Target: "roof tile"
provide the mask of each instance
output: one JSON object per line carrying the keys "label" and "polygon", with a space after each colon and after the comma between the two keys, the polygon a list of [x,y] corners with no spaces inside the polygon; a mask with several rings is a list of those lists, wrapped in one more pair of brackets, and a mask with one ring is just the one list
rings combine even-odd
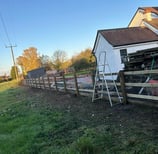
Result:
{"label": "roof tile", "polygon": [[135,44],[150,42],[154,41],[158,41],[158,36],[153,32],[147,28],[143,27],[132,27],[128,28],[112,29],[104,30],[100,30],[97,32],[101,33],[106,40],[115,47],[118,46],[128,45]]}

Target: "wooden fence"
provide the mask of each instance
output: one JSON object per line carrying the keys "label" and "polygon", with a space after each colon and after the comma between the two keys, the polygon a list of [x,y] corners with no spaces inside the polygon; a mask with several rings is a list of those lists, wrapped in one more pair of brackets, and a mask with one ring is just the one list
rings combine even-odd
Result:
{"label": "wooden fence", "polygon": [[[152,79],[158,80],[158,70],[144,70],[140,71],[131,71],[125,72],[127,71],[121,71],[117,74],[118,78],[116,84],[118,86],[119,92],[123,99],[122,102],[126,104],[127,103],[132,103],[143,104],[151,106],[155,106],[158,107],[158,102],[157,104],[158,98],[158,83],[150,83],[149,81]],[[88,84],[85,82],[86,86],[82,85],[79,81],[79,78],[89,77],[90,80],[93,81],[92,76],[89,74],[78,76],[75,71],[71,76],[64,74],[61,76],[43,77],[31,79],[25,79],[25,84],[30,87],[51,90],[74,93],[77,95],[81,95],[90,96],[91,98],[93,91],[93,82]],[[117,102],[117,100],[116,95],[112,95],[112,100]],[[106,91],[104,92],[105,98],[107,98]],[[112,86],[113,86],[113,83],[107,83]],[[155,95],[152,91],[156,91]],[[110,91],[114,94],[116,92],[112,91],[114,92]],[[106,74],[108,76],[112,74]],[[117,73],[112,73],[115,74]]]}
{"label": "wooden fence", "polygon": [[[158,107],[158,71],[157,69],[153,70],[149,70],[137,71],[132,71],[124,72],[124,78],[128,78],[127,79],[125,82],[125,95],[127,100],[126,101],[130,103],[145,104],[150,106],[154,106]],[[155,82],[151,83],[151,82],[153,78]],[[133,78],[133,80],[130,80],[130,78]],[[139,81],[139,82],[136,81],[140,80]],[[131,82],[132,81],[134,82]]]}
{"label": "wooden fence", "polygon": [[[24,82],[24,84],[28,86],[33,88],[37,88],[51,90],[66,92],[71,92],[76,94],[77,95],[86,95],[86,96],[93,92],[92,87],[93,89],[93,82],[92,75],[90,73],[82,75],[77,75],[76,71],[75,73],[74,71],[71,75],[63,74],[59,76],[51,76],[36,78],[25,79]],[[85,82],[81,85],[81,84],[78,80],[81,78],[89,78],[89,80],[92,80],[87,84],[85,80]],[[82,88],[84,87],[84,83],[89,87],[86,88]]]}

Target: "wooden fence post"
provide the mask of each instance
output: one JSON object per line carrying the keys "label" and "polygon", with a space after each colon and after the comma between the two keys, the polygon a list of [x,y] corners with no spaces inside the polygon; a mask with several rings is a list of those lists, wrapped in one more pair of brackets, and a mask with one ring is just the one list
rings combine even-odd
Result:
{"label": "wooden fence post", "polygon": [[56,89],[57,92],[58,90],[57,81],[56,80],[56,76],[54,76],[54,80]]}
{"label": "wooden fence post", "polygon": [[29,80],[29,87],[31,87],[31,77]]}
{"label": "wooden fence post", "polygon": [[47,76],[48,84],[49,90],[51,90],[51,88],[49,76]]}
{"label": "wooden fence post", "polygon": [[43,88],[46,89],[45,82],[45,80],[43,76],[42,78],[43,84]]}
{"label": "wooden fence post", "polygon": [[38,88],[37,83],[37,78],[35,78],[35,84],[36,88]]}
{"label": "wooden fence post", "polygon": [[40,76],[38,79],[39,88],[41,88],[40,81]]}
{"label": "wooden fence post", "polygon": [[31,78],[31,87],[33,87],[33,78]]}
{"label": "wooden fence post", "polygon": [[28,86],[28,79],[25,79],[26,86]]}
{"label": "wooden fence post", "polygon": [[125,88],[125,81],[124,72],[122,71],[119,72],[120,82],[121,88],[123,99],[123,103],[126,104],[127,104],[127,94]]}
{"label": "wooden fence post", "polygon": [[91,68],[91,73],[92,83],[94,87],[95,81],[96,70],[92,69]]}
{"label": "wooden fence post", "polygon": [[32,86],[34,89],[34,80],[36,79],[32,78]]}
{"label": "wooden fence post", "polygon": [[64,86],[65,93],[67,91],[66,86],[65,76],[63,72],[63,76],[62,74],[63,78]]}
{"label": "wooden fence post", "polygon": [[77,97],[79,95],[79,91],[77,79],[76,72],[74,70],[74,77],[75,83],[76,91]]}
{"label": "wooden fence post", "polygon": [[27,79],[27,83],[30,88],[31,86],[31,79],[29,79],[31,78]]}
{"label": "wooden fence post", "polygon": [[32,84],[32,78],[30,78],[30,81],[29,84],[31,88],[32,86],[31,82]]}
{"label": "wooden fence post", "polygon": [[32,87],[34,88],[35,87],[34,82],[35,79],[33,77],[32,82]]}
{"label": "wooden fence post", "polygon": [[30,88],[30,79],[28,79],[28,85]]}

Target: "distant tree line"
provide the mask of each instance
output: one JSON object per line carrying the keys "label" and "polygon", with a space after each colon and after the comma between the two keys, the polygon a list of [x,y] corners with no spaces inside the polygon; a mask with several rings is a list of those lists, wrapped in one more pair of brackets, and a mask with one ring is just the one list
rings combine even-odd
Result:
{"label": "distant tree line", "polygon": [[[67,58],[67,54],[65,51],[61,50],[57,50],[54,52],[53,53],[51,57],[47,55],[41,55],[37,52],[37,48],[33,47],[31,47],[29,48],[24,50],[21,56],[20,56],[15,60],[17,60],[17,64],[19,65],[21,69],[21,73],[23,76],[27,75],[27,72],[38,68],[43,67],[47,70],[55,70],[59,71],[68,69],[73,67],[76,71],[78,71],[82,69],[84,69],[95,66],[95,58],[92,54],[92,50],[89,48],[86,49],[82,51],[78,54],[74,55],[73,57],[69,59]],[[18,72],[20,72],[18,68],[16,67],[17,68],[12,67],[11,69],[11,73],[10,73],[12,78],[15,79],[16,77],[15,73],[15,69],[17,69]]]}
{"label": "distant tree line", "polygon": [[71,62],[71,66],[72,68],[73,66],[76,71],[84,69],[91,67],[94,67],[95,63],[95,58],[92,54],[92,53],[91,49],[84,49],[86,50],[82,51],[77,55],[72,57]]}
{"label": "distant tree line", "polygon": [[48,55],[43,55],[40,57],[41,59],[42,66],[48,69],[54,69],[58,71],[73,67],[76,71],[83,69],[90,68],[88,67],[93,67],[95,64],[95,59],[92,53],[91,49],[88,48],[83,51],[82,51],[78,54],[69,59],[68,60],[67,55],[65,51],[59,50],[55,51],[52,57],[46,56]]}

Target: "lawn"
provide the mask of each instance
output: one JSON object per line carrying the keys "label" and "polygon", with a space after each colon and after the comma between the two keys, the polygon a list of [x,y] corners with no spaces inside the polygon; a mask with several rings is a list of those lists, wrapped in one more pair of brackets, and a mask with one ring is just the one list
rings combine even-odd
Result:
{"label": "lawn", "polygon": [[99,101],[95,103],[91,103],[91,99],[87,97],[77,97],[71,94],[59,93],[51,91],[44,91],[37,89],[30,89],[26,87],[19,86],[16,82],[7,82],[0,85],[0,154],[51,154],[49,153],[56,154],[154,154],[158,153],[158,109],[133,105],[117,105],[112,108],[104,101]]}

